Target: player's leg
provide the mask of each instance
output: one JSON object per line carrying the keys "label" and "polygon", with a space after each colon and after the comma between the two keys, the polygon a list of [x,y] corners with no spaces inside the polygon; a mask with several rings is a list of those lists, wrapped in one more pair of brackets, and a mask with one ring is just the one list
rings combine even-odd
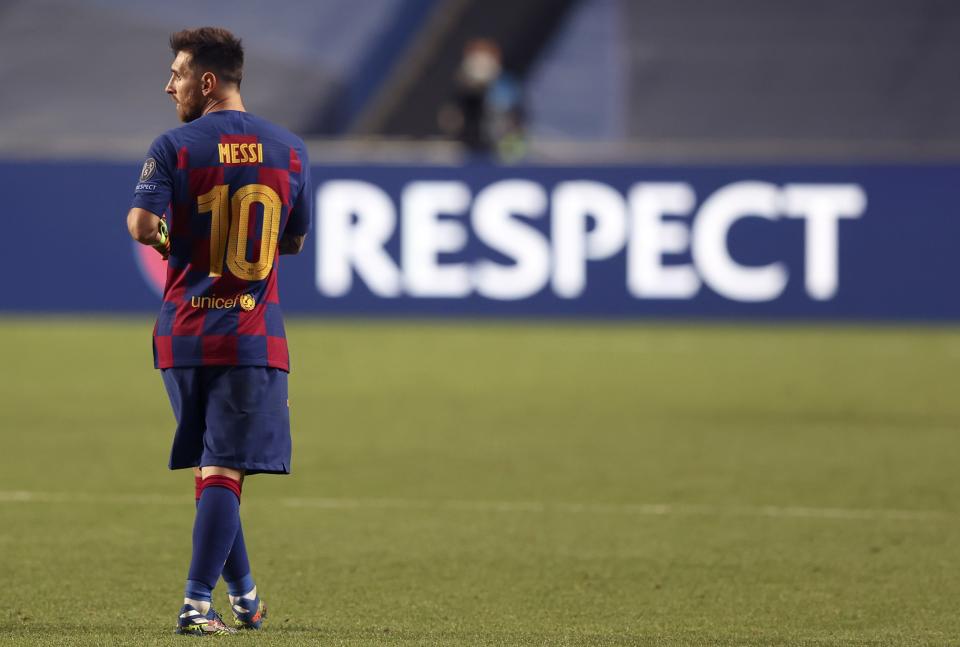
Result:
{"label": "player's leg", "polygon": [[[223,568],[222,576],[227,586],[229,598],[234,611],[242,613],[250,611],[247,607],[253,607],[252,601],[257,599],[256,585],[252,575],[244,537],[242,524],[241,520],[234,542]],[[200,501],[202,478],[200,468],[194,468],[195,500],[197,507]],[[240,483],[242,491],[243,478],[241,477]]]}
{"label": "player's leg", "polygon": [[[204,437],[204,455],[200,464],[207,466],[222,466],[227,464],[246,473],[287,473],[290,459],[289,411],[287,404],[287,375],[284,371],[262,367],[225,367],[218,370],[219,377],[211,382],[206,417],[207,431]],[[227,587],[232,610],[238,627],[253,629],[260,628],[266,609],[260,598],[253,578],[239,520],[234,542],[222,570]],[[204,482],[208,479],[208,468],[204,466]]]}
{"label": "player's leg", "polygon": [[192,539],[192,553],[178,628],[179,633],[231,633],[236,630],[227,628],[212,607],[212,594],[224,562],[233,544],[239,525],[239,508],[241,472],[236,469],[203,467],[201,471],[201,479]]}
{"label": "player's leg", "polygon": [[240,483],[242,471],[231,468],[204,466],[202,470],[199,496],[193,533],[193,548],[185,595],[185,604],[190,604],[203,613],[208,610],[214,588],[233,545],[239,528],[239,510],[241,491]]}
{"label": "player's leg", "polygon": [[[197,472],[204,450],[206,406],[206,392],[202,368],[163,369],[162,376],[177,422],[177,427],[171,452],[169,465],[171,469],[193,468]],[[226,627],[211,606],[210,595],[188,581],[185,596],[185,602],[178,617],[177,632],[192,634],[213,634],[234,633],[233,629]],[[200,516],[200,504],[198,500],[197,518]]]}
{"label": "player's leg", "polygon": [[[241,597],[251,601],[256,599],[256,585],[252,575],[244,537],[242,523],[242,519],[234,541],[221,574],[226,584],[230,601],[235,611],[244,612],[248,611],[247,606],[253,606],[240,601]],[[200,468],[194,468],[195,502],[199,506],[202,478]],[[240,482],[242,490],[243,481],[242,476]]]}
{"label": "player's leg", "polygon": [[[236,533],[222,569],[223,578],[227,586],[230,603],[235,615],[243,614],[250,615],[249,619],[259,627],[259,618],[253,619],[260,606],[255,583],[252,576],[239,517],[239,496],[237,496],[237,514],[233,516],[231,508],[230,527],[236,522]],[[198,518],[203,493],[208,487],[225,486],[235,492],[242,492],[243,474],[240,470],[215,466],[207,466],[202,469],[197,491]],[[210,538],[197,538],[195,533],[194,559],[191,565],[190,580],[201,581],[214,576],[206,570],[208,562],[203,558],[204,551],[198,548],[197,541],[205,546],[212,542]],[[220,519],[226,510],[222,506],[213,508],[212,519]],[[206,532],[206,518],[202,521],[198,520],[195,532]],[[236,484],[219,482],[219,478],[231,478]]]}
{"label": "player's leg", "polygon": [[[231,609],[236,617],[244,619],[238,624],[245,628],[260,628],[262,613],[257,614],[261,609],[262,604],[258,597],[256,584],[252,574],[246,547],[241,520],[233,545],[222,571],[222,576],[227,588]],[[241,489],[243,484],[241,477]]]}
{"label": "player's leg", "polygon": [[[258,597],[256,585],[252,575],[243,534],[242,522],[239,523],[234,541],[222,570],[222,575],[227,587],[231,610],[238,619],[243,618],[237,624],[244,628],[259,629],[265,614],[265,606]],[[200,505],[201,494],[205,488],[201,468],[194,468],[195,500],[198,510]],[[191,593],[185,595],[184,605],[205,607],[202,601],[189,597],[198,595],[196,584],[190,585]],[[214,467],[205,468],[209,475],[228,474],[232,471]],[[242,493],[243,476],[240,472],[239,481]],[[199,596],[205,595],[205,588],[200,588]]]}
{"label": "player's leg", "polygon": [[195,503],[199,503],[200,494],[201,490],[201,483],[202,479],[200,467],[194,467],[193,469],[195,490]]}

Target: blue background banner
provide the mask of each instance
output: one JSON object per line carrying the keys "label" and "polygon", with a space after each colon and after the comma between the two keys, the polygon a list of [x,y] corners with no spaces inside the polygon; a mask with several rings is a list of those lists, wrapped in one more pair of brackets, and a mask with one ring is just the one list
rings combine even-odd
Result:
{"label": "blue background banner", "polygon": [[[316,221],[302,255],[281,259],[280,294],[286,312],[355,315],[789,318],[802,319],[957,320],[960,314],[953,287],[960,265],[954,246],[960,238],[960,223],[955,213],[960,197],[957,166],[768,166],[764,167],[512,166],[475,165],[459,167],[403,166],[314,166]],[[10,312],[150,312],[160,305],[156,284],[163,267],[151,250],[131,243],[124,224],[140,163],[2,162],[0,182],[5,189],[4,250],[9,279],[0,309]]]}

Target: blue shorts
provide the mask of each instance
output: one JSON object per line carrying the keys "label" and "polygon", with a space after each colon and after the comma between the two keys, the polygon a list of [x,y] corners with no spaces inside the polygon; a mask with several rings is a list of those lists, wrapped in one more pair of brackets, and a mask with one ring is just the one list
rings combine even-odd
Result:
{"label": "blue shorts", "polygon": [[177,422],[169,464],[170,470],[202,466],[218,466],[244,470],[247,474],[264,473],[289,474],[291,454],[287,375],[282,369],[254,366],[207,366],[199,367],[162,369],[161,373]]}

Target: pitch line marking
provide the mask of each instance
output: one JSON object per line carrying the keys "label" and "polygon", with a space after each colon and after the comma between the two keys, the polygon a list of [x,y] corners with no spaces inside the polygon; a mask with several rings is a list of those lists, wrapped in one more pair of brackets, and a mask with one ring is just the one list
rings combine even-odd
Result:
{"label": "pitch line marking", "polygon": [[[354,498],[294,498],[284,497],[275,501],[286,507],[325,510],[428,510],[505,513],[527,513],[606,514],[630,516],[701,516],[854,520],[930,521],[953,519],[956,515],[943,511],[923,510],[867,509],[764,505],[757,506],[737,505],[683,504],[578,503],[521,501],[492,501]],[[193,502],[189,496],[154,495],[119,495],[80,493],[59,493],[24,491],[0,491],[0,503],[54,503],[134,505],[185,505]],[[270,501],[253,499],[256,504]]]}
{"label": "pitch line marking", "polygon": [[685,504],[636,504],[539,502],[527,501],[508,502],[453,500],[377,499],[341,499],[287,498],[280,501],[288,507],[327,509],[429,509],[461,511],[512,513],[532,513],[611,514],[649,516],[721,516],[855,520],[892,520],[911,521],[947,519],[953,515],[940,511],[919,510],[826,508],[795,506],[764,506]]}

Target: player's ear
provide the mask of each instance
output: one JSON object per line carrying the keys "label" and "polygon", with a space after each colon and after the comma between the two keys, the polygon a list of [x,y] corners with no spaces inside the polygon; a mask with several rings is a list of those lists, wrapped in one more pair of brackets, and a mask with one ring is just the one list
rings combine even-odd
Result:
{"label": "player's ear", "polygon": [[211,93],[217,87],[218,81],[214,73],[208,71],[203,73],[201,77],[201,93],[206,96]]}

